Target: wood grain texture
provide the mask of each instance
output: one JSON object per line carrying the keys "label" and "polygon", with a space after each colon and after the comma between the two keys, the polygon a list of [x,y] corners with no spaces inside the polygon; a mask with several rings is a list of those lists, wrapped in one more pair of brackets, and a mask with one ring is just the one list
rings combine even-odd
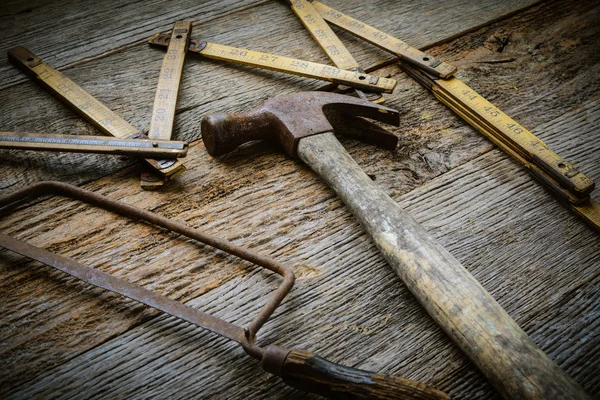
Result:
{"label": "wood grain texture", "polygon": [[382,400],[396,399],[401,400],[449,400],[449,395],[426,386],[421,383],[390,375],[360,370],[333,363],[316,355],[310,351],[293,349],[287,356],[281,372],[283,381],[287,384],[309,393],[316,393],[330,399],[347,399],[359,400],[363,399]]}
{"label": "wood grain texture", "polygon": [[472,360],[505,399],[588,399],[582,388],[577,385],[544,354],[539,349],[506,312],[454,256],[450,253],[403,209],[371,180],[345,150],[331,132],[301,139],[298,146],[298,154],[333,190],[350,210],[380,251],[384,258],[429,314],[448,335]]}
{"label": "wood grain texture", "polygon": [[[233,30],[237,31],[253,45],[248,48],[255,48],[262,44],[266,45],[265,51],[282,38],[288,40],[288,45],[300,38],[310,39],[299,22],[292,24],[283,23],[263,8],[254,6],[263,4],[268,8],[283,14],[291,14],[285,3],[277,0],[211,1],[196,2],[191,0],[182,0],[163,2],[156,0],[123,4],[106,0],[90,1],[61,0],[56,2],[10,3],[0,17],[4,27],[5,38],[0,49],[5,50],[17,44],[33,48],[40,47],[38,54],[43,58],[47,58],[51,65],[60,68],[71,65],[135,45],[140,45],[154,33],[168,31],[174,20],[195,20],[195,26],[226,16],[216,23],[241,16],[233,13],[238,9],[251,8],[253,14],[252,19],[238,19],[245,24],[232,26]],[[378,22],[380,27],[419,46],[443,40],[533,4],[535,0],[508,0],[500,3],[490,1],[441,5],[433,0],[404,2],[400,10],[393,0],[380,0],[363,3],[352,1],[335,0],[327,3],[334,7],[341,7],[370,23]],[[358,59],[369,60],[362,66],[371,67],[391,58],[388,54],[379,51],[379,57],[374,57],[372,47],[348,36],[340,35],[351,44],[349,49]],[[269,35],[267,41],[251,40],[256,34],[250,26],[261,17],[270,18],[270,23],[278,32],[274,35]],[[24,80],[0,58],[0,88]],[[316,46],[303,49],[293,46],[281,55],[292,55],[296,52],[311,56],[321,56],[321,50]],[[388,10],[396,17],[382,20],[379,15],[381,9]],[[435,30],[430,22],[433,18],[436,22]],[[396,23],[400,17],[404,20],[401,24]]]}
{"label": "wood grain texture", "polygon": [[[4,54],[11,47],[18,45],[37,49],[39,55],[56,68],[62,68],[92,58],[105,55],[119,49],[141,43],[154,33],[161,31],[168,31],[176,20],[194,20],[199,23],[221,17],[237,10],[263,3],[264,0],[224,1],[213,0],[197,2],[190,0],[183,0],[163,2],[158,0],[126,2],[117,2],[108,0],[88,1],[61,0],[52,2],[44,1],[33,1],[29,2],[17,1],[4,5],[0,16],[4,38],[0,47],[0,53]],[[23,77],[11,68],[4,57],[0,57],[0,88],[24,81]]]}
{"label": "wood grain texture", "polygon": [[[532,22],[529,12],[509,26],[498,24],[482,33],[443,47],[437,51],[449,50],[442,57],[463,67],[461,77],[484,95],[490,97],[501,106],[510,106],[507,111],[518,110],[518,121],[528,127],[553,117],[556,104],[561,103],[567,109],[580,103],[593,88],[598,76],[595,72],[594,7],[584,2],[579,9],[560,4],[557,9],[539,8],[536,23],[547,27],[546,42],[532,33],[524,38],[523,28]],[[198,125],[202,116],[219,111],[238,112],[255,106],[259,100],[278,94],[319,88],[320,83],[300,78],[202,60],[187,59],[177,113],[174,138],[192,140],[199,139]],[[401,145],[402,158],[410,154],[411,161],[398,169],[417,178],[415,186],[424,181],[431,170],[446,170],[462,160],[472,157],[464,152],[465,141],[462,135],[478,136],[448,113],[437,111],[444,108],[410,80],[402,79],[395,94],[389,97],[388,105],[400,109],[404,114],[403,123],[397,133],[407,139]],[[64,73],[139,129],[148,130],[151,106],[164,51],[138,46],[106,58],[82,65]],[[291,55],[325,62],[327,58],[307,34],[302,37],[282,36],[270,21],[279,20],[303,33],[302,25],[282,3],[281,7],[267,5],[238,13],[233,17],[205,24],[194,31],[216,41],[241,43],[249,46],[268,42],[270,50],[282,52],[287,49]],[[3,157],[0,166],[0,189],[20,187],[39,180],[57,179],[73,183],[89,182],[131,164],[119,158],[11,153],[10,158]],[[30,82],[0,92],[0,110],[5,116],[3,130],[51,130],[67,133],[98,133]],[[500,57],[516,58],[515,63],[489,64],[479,62],[498,58],[497,52],[482,46],[482,42],[493,41],[501,30],[515,32],[515,38]],[[583,13],[580,26],[552,30],[552,23],[562,12],[565,21],[578,12]],[[577,53],[561,46],[563,37],[582,38]],[[426,30],[414,44],[420,46],[438,40],[434,34]],[[401,13],[402,25],[407,24],[417,33],[421,25],[415,25]],[[562,96],[543,98],[553,86]],[[252,22],[247,30],[239,30],[239,20]],[[458,32],[468,25],[456,20],[453,25]],[[364,154],[378,160],[384,153],[373,153],[369,150]],[[533,68],[540,79],[534,82],[528,78]],[[572,75],[563,76],[562,64],[567,65]],[[398,70],[394,67],[380,73],[396,75]],[[511,76],[512,88],[505,85],[506,76]],[[461,127],[460,135],[449,134],[457,127]],[[493,16],[486,2],[479,4]],[[364,57],[379,51],[371,47]],[[477,81],[477,76],[482,74],[488,78]],[[518,88],[519,98],[515,98],[514,86]],[[431,148],[414,149],[421,144]],[[530,54],[539,45],[535,55]]]}
{"label": "wood grain texture", "polygon": [[[141,193],[137,188],[137,171],[128,160],[70,156],[0,153],[1,194],[48,177],[86,184],[87,188],[250,246],[293,266],[299,280],[290,298],[261,335],[262,341],[309,349],[333,361],[368,370],[390,372],[436,386],[460,398],[494,398],[492,388],[437,327],[402,286],[341,202],[306,168],[278,153],[275,147],[265,144],[249,146],[222,160],[213,160],[197,142],[187,158],[191,170],[161,193]],[[598,340],[598,238],[515,165],[414,83],[400,75],[400,85],[387,104],[403,111],[399,148],[394,154],[348,140],[342,141],[362,167],[458,258],[543,349],[592,394],[600,394]],[[51,397],[113,397],[304,398],[302,393],[285,387],[265,373],[235,345],[121,299],[97,291],[3,252],[0,258],[2,365],[0,393],[24,397],[43,393]],[[554,149],[598,181],[598,105],[589,100],[598,95],[599,9],[593,2],[554,1],[499,22],[431,50],[437,57],[460,66],[460,77],[528,128],[533,128]],[[163,233],[68,201],[52,199],[0,222],[3,230],[135,282],[234,321],[247,322],[259,306],[258,296],[277,286],[269,277],[225,255]],[[176,138],[199,139],[198,124],[204,114],[220,111],[238,112],[256,106],[261,98],[315,87],[319,84],[296,78],[273,79],[274,74],[209,62],[189,61],[186,66],[176,121]],[[163,52],[138,46],[68,70],[66,74],[138,127],[146,129]],[[303,29],[283,4],[273,3],[201,25],[208,38],[226,43],[230,38],[254,47],[267,42],[270,50],[293,48],[293,56],[322,53],[309,39],[293,35]],[[29,81],[0,92],[4,130],[57,130],[84,134],[96,132]],[[412,24],[419,16],[395,13],[389,24],[412,31],[401,37],[417,45],[432,43],[440,30],[461,32],[478,18],[452,19],[446,24]],[[383,9],[361,12],[358,3],[347,2],[346,12],[376,24]],[[290,29],[289,36],[275,31],[267,17],[275,17]],[[486,1],[479,16],[499,16]],[[398,70],[392,65],[377,73],[396,75]],[[430,20],[442,18],[439,10],[426,12]],[[250,21],[247,31],[240,30],[240,21]],[[443,12],[456,13],[456,7],[449,7]]]}
{"label": "wood grain texture", "polygon": [[[308,348],[333,361],[364,369],[390,372],[433,385],[460,399],[495,398],[490,386],[425,313],[391,271],[363,231],[336,198],[318,189],[323,184],[301,165],[289,174],[301,177],[295,185],[296,203],[305,207],[282,210],[282,204],[268,201],[283,194],[272,187],[261,194],[242,189],[238,194],[245,201],[245,216],[267,209],[273,210],[254,226],[221,224],[218,229],[253,241],[273,224],[273,213],[288,212],[292,220],[281,221],[280,229],[256,247],[261,250],[279,248],[270,254],[285,262],[291,260],[299,279],[289,298],[260,335],[260,342]],[[399,203],[455,255],[550,357],[592,394],[600,393],[597,374],[600,346],[598,334],[600,306],[599,282],[600,244],[598,236],[547,195],[530,177],[496,149],[437,178],[418,189],[398,198]],[[265,372],[236,345],[170,317],[161,316],[144,323],[62,365],[20,388],[12,397],[80,397],[93,392],[97,398],[167,396],[174,398],[308,398],[304,393],[287,388]],[[244,323],[260,307],[256,299],[276,286],[272,279],[258,271],[245,275],[239,275],[188,303],[237,323]],[[600,103],[595,101],[533,131],[586,169],[593,178],[600,176],[599,143],[579,150],[561,133],[565,126],[572,127],[581,141],[591,138],[599,127]],[[213,202],[213,208],[227,207],[227,198]],[[106,194],[123,200],[122,189]],[[102,191],[103,180],[89,188]],[[317,192],[323,197],[317,200],[309,192]],[[232,213],[229,221],[242,219]],[[282,157],[281,166],[291,163]],[[245,165],[257,165],[256,158]],[[161,208],[162,213],[175,206]]]}

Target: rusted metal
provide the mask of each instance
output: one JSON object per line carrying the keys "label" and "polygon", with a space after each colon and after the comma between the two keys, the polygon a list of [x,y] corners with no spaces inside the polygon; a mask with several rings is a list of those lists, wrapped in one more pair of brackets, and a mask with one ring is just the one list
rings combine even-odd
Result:
{"label": "rusted metal", "polygon": [[272,271],[284,277],[282,282],[247,328],[248,334],[240,327],[164,296],[91,267],[82,265],[71,259],[50,252],[0,233],[0,246],[53,267],[95,286],[117,293],[189,322],[240,343],[249,355],[261,360],[266,350],[255,344],[256,334],[266,322],[293,287],[295,277],[291,269],[270,258],[266,257],[246,248],[155,214],[105,197],[74,186],[58,182],[42,182],[20,190],[0,199],[0,208],[4,209],[26,198],[34,198],[51,195],[59,195],[82,201],[129,218],[144,221],[206,244]]}
{"label": "rusted metal", "polygon": [[[361,116],[398,126],[399,122],[399,111],[375,104],[365,100],[329,92],[304,92],[295,94],[279,96],[266,100],[257,108],[244,113],[235,114],[219,113],[204,117],[201,125],[203,141],[209,154],[216,156],[224,154],[249,141],[267,139],[276,140],[290,156],[295,157],[299,140],[304,137],[333,131],[334,127],[328,118],[332,112],[352,117]],[[367,142],[389,149],[395,149],[397,142],[397,136],[383,129],[373,129]]]}
{"label": "rusted metal", "polygon": [[287,357],[291,350],[277,346],[271,345],[266,348],[266,351],[262,359],[261,365],[264,370],[278,376],[281,376],[283,367],[285,365],[285,361]]}
{"label": "rusted metal", "polygon": [[261,361],[263,369],[281,377],[286,384],[308,392],[316,393],[329,398],[365,399],[448,400],[448,395],[418,382],[390,375],[359,370],[330,362],[304,350],[288,349],[272,345],[264,348],[256,344],[256,335],[291,289],[295,279],[292,270],[274,260],[232,243],[147,211],[119,202],[80,188],[59,182],[42,182],[20,190],[0,199],[0,213],[26,199],[52,195],[59,195],[79,200],[129,218],[144,221],[206,244],[270,270],[282,276],[283,280],[247,328],[243,328],[122,279],[27,243],[0,232],[0,246],[55,268],[92,285],[117,293],[240,343],[247,354]]}

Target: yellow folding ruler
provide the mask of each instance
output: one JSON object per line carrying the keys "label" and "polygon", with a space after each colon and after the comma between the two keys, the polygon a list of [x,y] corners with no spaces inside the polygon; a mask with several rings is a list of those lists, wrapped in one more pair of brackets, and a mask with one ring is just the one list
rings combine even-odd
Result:
{"label": "yellow folding ruler", "polygon": [[[51,67],[40,58],[22,46],[18,46],[9,50],[8,55],[9,60],[51,93],[91,123],[103,133],[107,135],[126,140],[124,145],[120,139],[109,144],[113,146],[121,144],[120,149],[128,144],[134,147],[147,147],[146,141],[140,140],[140,144],[135,143],[136,139],[146,139],[153,148],[164,146],[166,141],[170,138],[170,129],[168,135],[157,134],[155,138],[151,139],[116,114],[72,81],[59,71]],[[158,152],[153,151],[157,158],[144,158],[145,162],[156,177],[144,173],[146,180],[142,180],[142,188],[147,189],[155,189],[161,187],[165,181],[174,177],[185,171],[184,165],[171,156],[164,158],[158,158]],[[163,117],[164,126],[172,126],[172,114],[167,114],[167,108],[171,111],[171,106],[161,107],[161,102],[153,108],[153,117]],[[86,142],[83,136],[78,143],[61,143],[66,147],[76,147],[80,143],[97,150],[101,146],[92,139]],[[21,145],[25,142],[45,141],[39,139],[20,139]],[[55,143],[59,138],[50,138],[58,148],[60,143]],[[171,83],[165,83],[164,87],[171,90]],[[175,142],[181,144],[187,149],[187,144],[182,142]],[[53,146],[46,145],[46,150]],[[13,145],[17,142],[13,139]],[[42,135],[48,138],[49,135]],[[177,87],[179,82],[177,77]],[[176,94],[172,97],[176,99]]]}
{"label": "yellow folding ruler", "polygon": [[[323,19],[335,26],[398,56],[403,70],[432,92],[438,99],[503,150],[525,166],[530,173],[593,228],[600,232],[600,205],[589,197],[594,187],[594,182],[571,164],[549,149],[546,144],[454,76],[456,68],[440,61],[394,37],[371,26],[317,1],[312,1],[312,6]],[[291,0],[293,6],[306,6],[306,2],[302,0]]]}
{"label": "yellow folding ruler", "polygon": [[[172,39],[170,42],[160,70],[159,80],[157,86],[148,136],[152,139],[170,140],[172,135],[175,115],[177,98],[182,75],[184,62],[190,39],[192,26],[191,22],[183,21],[176,22],[172,31]],[[164,184],[166,177],[155,174],[144,170],[141,177],[141,187],[147,190],[159,188]]]}
{"label": "yellow folding ruler", "polygon": [[44,151],[90,153],[120,155],[165,159],[172,159],[183,157],[187,154],[188,146],[187,142],[144,139],[132,139],[110,138],[99,136],[66,135],[23,132],[0,132],[0,149],[10,149]]}
{"label": "yellow folding ruler", "polygon": [[[325,52],[337,68],[363,73],[365,72],[326,22],[313,7],[311,3],[306,0],[286,0],[292,10],[304,25],[314,39]],[[355,89],[355,93],[361,98],[369,100],[379,104],[385,101],[383,95],[375,93],[365,93],[359,89]]]}
{"label": "yellow folding ruler", "polygon": [[[205,57],[265,69],[326,81],[368,91],[377,92],[391,93],[396,84],[396,80],[378,77],[355,70],[353,71],[303,60],[295,59],[283,56],[197,40],[190,40],[189,51],[199,54]],[[168,46],[172,36],[168,34],[156,34],[147,43],[157,46]]]}

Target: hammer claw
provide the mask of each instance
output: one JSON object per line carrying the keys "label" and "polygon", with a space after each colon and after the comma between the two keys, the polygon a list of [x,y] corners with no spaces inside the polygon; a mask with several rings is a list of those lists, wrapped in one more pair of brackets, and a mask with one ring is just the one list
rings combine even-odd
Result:
{"label": "hammer claw", "polygon": [[331,123],[336,133],[388,150],[392,151],[396,149],[399,139],[395,134],[384,128],[368,120],[343,113],[333,113],[327,116],[330,123]]}
{"label": "hammer claw", "polygon": [[354,117],[363,117],[379,121],[390,125],[399,126],[399,111],[373,103],[367,100],[352,97],[350,98],[356,100],[356,102],[351,102],[347,101],[336,103],[328,103],[323,105],[323,109],[326,113],[329,109],[335,112],[340,112],[347,116]]}

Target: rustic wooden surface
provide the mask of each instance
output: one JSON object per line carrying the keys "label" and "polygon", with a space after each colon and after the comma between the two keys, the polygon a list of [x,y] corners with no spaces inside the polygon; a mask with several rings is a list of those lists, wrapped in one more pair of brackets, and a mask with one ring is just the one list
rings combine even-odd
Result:
{"label": "rustic wooden surface", "polygon": [[[344,365],[416,378],[464,399],[494,398],[493,388],[425,313],[387,265],[345,207],[312,171],[267,144],[255,144],[217,161],[207,155],[200,141],[195,141],[185,162],[190,170],[160,193],[142,192],[138,185],[139,168],[130,160],[83,155],[0,152],[0,195],[46,178],[70,182],[219,235],[272,256],[294,268],[299,280],[289,297],[260,334],[261,342],[305,348]],[[592,394],[600,394],[600,237],[554,200],[517,165],[401,73],[387,54],[341,33],[359,63],[383,76],[394,75],[400,82],[387,104],[402,111],[399,149],[392,153],[348,140],[342,141],[364,170],[459,259],[544,351]],[[305,398],[303,393],[287,387],[265,372],[236,345],[207,332],[88,286],[4,251],[0,260],[0,395],[24,398],[42,394],[46,397],[149,398]],[[421,47],[430,47],[433,54],[458,66],[461,79],[513,116],[594,179],[600,180],[600,141],[599,58],[600,8],[592,1],[513,2],[456,2],[408,1],[399,7],[392,1],[339,1],[326,2]],[[65,73],[137,127],[147,128],[163,52],[146,46],[142,40],[182,17],[194,20],[194,37],[324,62],[326,58],[282,2],[160,2],[146,2],[120,8],[116,2],[11,2],[0,10],[5,47],[24,44],[57,67],[71,67]],[[260,307],[261,296],[276,287],[276,278],[236,259],[153,228],[55,197],[1,219],[1,230],[236,322],[246,324]],[[185,67],[174,138],[197,140],[199,119],[210,112],[244,110],[273,95],[323,87],[318,82],[190,57]],[[0,64],[2,130],[52,130],[62,133],[98,133],[9,65]]]}

